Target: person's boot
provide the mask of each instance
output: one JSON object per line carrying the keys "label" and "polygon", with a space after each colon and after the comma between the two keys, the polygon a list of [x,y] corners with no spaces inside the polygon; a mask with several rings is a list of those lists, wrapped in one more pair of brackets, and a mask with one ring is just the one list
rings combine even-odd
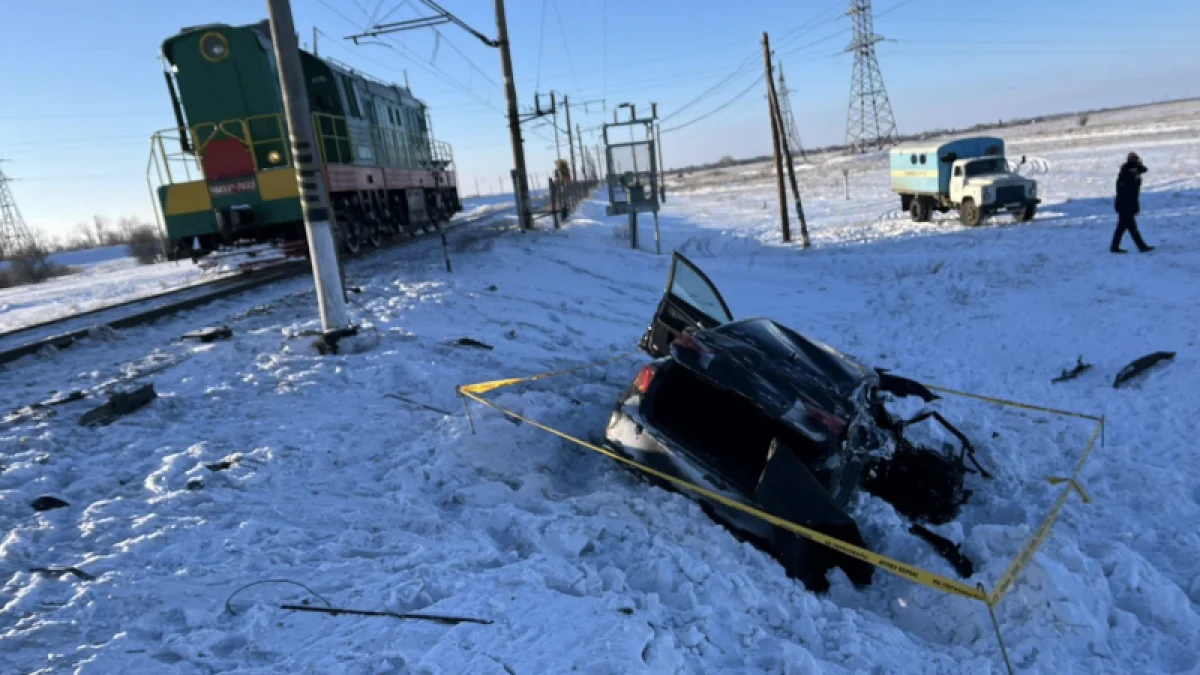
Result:
{"label": "person's boot", "polygon": [[1127,251],[1118,247],[1113,247],[1109,249],[1111,253],[1119,254],[1123,254],[1128,252]]}
{"label": "person's boot", "polygon": [[1143,246],[1139,248],[1139,252],[1145,253],[1151,251],[1155,249],[1155,247],[1150,245],[1143,245]]}

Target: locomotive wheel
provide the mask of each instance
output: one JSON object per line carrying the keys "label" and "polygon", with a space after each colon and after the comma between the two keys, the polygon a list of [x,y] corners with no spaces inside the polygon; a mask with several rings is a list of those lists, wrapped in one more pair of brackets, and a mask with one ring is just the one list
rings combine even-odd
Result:
{"label": "locomotive wheel", "polygon": [[351,254],[357,254],[361,248],[361,242],[360,229],[356,221],[346,220],[342,228],[342,244],[345,251]]}

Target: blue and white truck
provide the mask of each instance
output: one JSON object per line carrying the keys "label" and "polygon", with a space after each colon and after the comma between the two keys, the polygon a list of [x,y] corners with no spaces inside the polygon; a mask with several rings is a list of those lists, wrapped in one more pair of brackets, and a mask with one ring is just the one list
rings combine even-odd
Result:
{"label": "blue and white truck", "polygon": [[937,144],[902,144],[892,149],[890,155],[892,190],[901,196],[901,204],[915,222],[928,222],[934,209],[942,213],[956,209],[963,224],[973,227],[979,225],[985,217],[1006,210],[1022,223],[1033,219],[1039,202],[1036,181],[1009,170],[1003,138],[979,136],[958,139]]}

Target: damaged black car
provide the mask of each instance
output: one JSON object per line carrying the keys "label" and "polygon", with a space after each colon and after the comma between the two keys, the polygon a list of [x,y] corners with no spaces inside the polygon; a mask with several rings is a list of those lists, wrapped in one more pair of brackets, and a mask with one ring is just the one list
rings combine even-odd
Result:
{"label": "damaged black car", "polygon": [[[957,546],[919,524],[923,522],[941,524],[954,518],[971,493],[964,486],[967,472],[987,473],[979,467],[968,439],[936,412],[926,408],[910,419],[895,417],[883,405],[888,398],[920,397],[927,404],[939,398],[923,385],[862,364],[831,347],[766,318],[735,319],[709,277],[685,257],[674,252],[665,293],[638,347],[654,359],[643,367],[618,400],[607,426],[604,443],[611,449],[639,463],[792,522],[864,548],[869,548],[848,509],[855,494],[862,489],[884,500],[913,522],[911,531],[929,542],[964,576],[971,575],[971,565]],[[684,491],[731,531],[772,554],[792,576],[814,590],[828,589],[828,570],[839,566],[856,585],[869,584],[873,566],[689,491]],[[936,450],[908,441],[904,429],[927,419],[942,425],[960,441]]]}

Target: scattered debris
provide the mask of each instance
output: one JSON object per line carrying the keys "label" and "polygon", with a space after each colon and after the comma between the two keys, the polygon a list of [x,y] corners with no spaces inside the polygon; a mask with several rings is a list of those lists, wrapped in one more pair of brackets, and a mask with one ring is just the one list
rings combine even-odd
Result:
{"label": "scattered debris", "polygon": [[517,331],[515,329],[508,331],[505,335],[506,339],[512,340],[516,339],[517,335]]}
{"label": "scattered debris", "polygon": [[229,339],[234,334],[230,327],[222,325],[202,328],[185,334],[179,339],[193,339],[198,340],[203,343],[209,343],[218,340],[222,340]]}
{"label": "scattered debris", "polygon": [[57,578],[67,574],[72,574],[86,581],[96,580],[95,576],[76,567],[71,566],[69,567],[52,567],[48,568],[38,567],[30,568],[30,573],[40,573]]}
{"label": "scattered debris", "polygon": [[485,349],[490,350],[494,349],[494,347],[480,341],[468,337],[459,338],[455,343],[457,346],[465,346]]}
{"label": "scattered debris", "polygon": [[634,614],[634,609],[627,607],[622,607],[617,610],[621,613],[626,615],[630,615]]}
{"label": "scattered debris", "polygon": [[398,394],[392,394],[390,393],[383,396],[395,399],[426,410],[448,416],[452,415],[452,413],[448,411],[407,398]]}
{"label": "scattered debris", "polygon": [[35,499],[30,505],[35,510],[41,512],[69,506],[69,504],[63,500],[53,496],[47,495],[42,495]]}
{"label": "scattered debris", "polygon": [[229,469],[234,465],[234,462],[229,460],[224,460],[214,463],[206,464],[205,467],[211,471],[217,472]]}
{"label": "scattered debris", "polygon": [[202,489],[204,485],[203,477],[195,476],[188,479],[186,483],[185,488],[190,491],[194,491]]}
{"label": "scattered debris", "polygon": [[1092,368],[1094,364],[1087,364],[1082,361],[1082,357],[1077,357],[1077,364],[1069,371],[1064,369],[1059,376],[1052,379],[1053,384],[1073,379],[1077,377],[1081,374]]}
{"label": "scattered debris", "polygon": [[498,287],[497,286],[493,284],[488,287],[488,291],[494,292],[498,291]]}
{"label": "scattered debris", "polygon": [[399,613],[395,612],[334,608],[328,608],[298,605],[281,605],[280,608],[286,610],[316,612],[334,615],[343,614],[362,616],[371,616],[390,617],[398,619],[409,619],[424,620],[453,625],[461,623],[473,623],[487,625],[493,623],[491,620],[461,617],[411,613]]}
{"label": "scattered debris", "polygon": [[1118,388],[1125,383],[1152,367],[1159,362],[1165,360],[1170,360],[1174,358],[1175,352],[1160,351],[1139,358],[1127,365],[1119,372],[1114,381],[1113,388]]}
{"label": "scattered debris", "polygon": [[86,413],[80,419],[79,424],[85,426],[103,426],[109,424],[121,416],[129,414],[144,406],[157,397],[153,384],[147,384],[137,389],[129,392],[122,392],[114,393],[105,404]]}
{"label": "scattered debris", "polygon": [[346,291],[352,293],[359,294],[363,293],[363,288],[359,286],[350,286],[346,288]]}
{"label": "scattered debris", "polygon": [[936,552],[948,561],[962,578],[970,578],[974,570],[972,561],[963,553],[961,546],[942,536],[935,533],[919,524],[914,524],[909,529],[910,533],[919,536],[932,546]]}

